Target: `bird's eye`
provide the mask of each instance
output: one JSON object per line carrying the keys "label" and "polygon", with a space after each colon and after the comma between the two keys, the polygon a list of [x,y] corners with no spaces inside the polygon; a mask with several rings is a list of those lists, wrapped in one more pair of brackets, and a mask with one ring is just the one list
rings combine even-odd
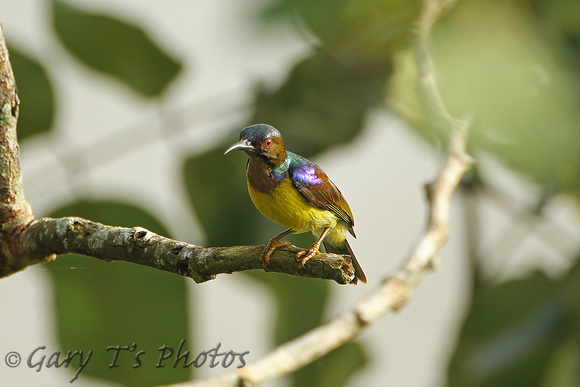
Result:
{"label": "bird's eye", "polygon": [[267,139],[266,139],[264,143],[267,148],[269,148],[271,146],[272,142],[273,141],[269,138]]}

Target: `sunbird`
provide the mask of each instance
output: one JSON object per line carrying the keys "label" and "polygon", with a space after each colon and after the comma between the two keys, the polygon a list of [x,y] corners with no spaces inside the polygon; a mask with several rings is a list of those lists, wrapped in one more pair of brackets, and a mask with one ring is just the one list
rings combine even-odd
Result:
{"label": "sunbird", "polygon": [[277,129],[267,124],[256,124],[245,128],[241,131],[239,141],[228,148],[225,154],[238,150],[244,151],[249,157],[246,169],[247,184],[250,197],[256,207],[264,216],[288,229],[273,237],[266,246],[260,258],[263,266],[267,267],[271,255],[277,248],[291,243],[280,239],[292,233],[301,233],[310,231],[319,238],[308,249],[297,253],[297,257],[301,260],[299,267],[304,267],[308,260],[317,253],[322,242],[328,253],[347,254],[351,256],[356,275],[351,283],[356,284],[358,280],[366,284],[366,277],[353,252],[345,236],[346,231],[356,238],[354,231],[354,219],[349,206],[340,191],[319,166],[303,157],[285,150],[283,138]]}

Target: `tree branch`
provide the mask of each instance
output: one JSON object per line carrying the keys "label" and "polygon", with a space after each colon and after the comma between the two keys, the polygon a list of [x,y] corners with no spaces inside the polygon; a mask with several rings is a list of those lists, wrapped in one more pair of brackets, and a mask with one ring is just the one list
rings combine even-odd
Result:
{"label": "tree branch", "polygon": [[[123,261],[151,267],[192,278],[198,283],[204,282],[215,278],[217,274],[256,269],[263,269],[259,258],[265,246],[203,247],[167,238],[140,227],[128,228],[110,226],[77,217],[58,218],[44,218],[33,222],[23,233],[24,251],[30,256],[41,256],[52,253],[58,254],[75,253],[82,254],[106,261]],[[288,246],[277,250],[272,256],[266,271],[307,277],[333,280],[341,284],[348,284],[354,277],[354,270],[350,256],[319,253],[311,259],[304,269],[299,269],[296,254],[300,249],[294,246]]]}
{"label": "tree branch", "polygon": [[173,386],[255,386],[293,372],[316,360],[356,337],[368,326],[390,311],[396,311],[408,302],[414,290],[426,272],[432,268],[432,259],[447,240],[450,214],[450,204],[452,195],[462,178],[470,169],[473,161],[466,151],[466,135],[469,124],[466,120],[459,120],[449,115],[436,86],[433,62],[428,47],[428,40],[432,26],[444,10],[454,4],[455,0],[426,0],[417,24],[417,59],[423,96],[431,105],[431,111],[445,123],[450,133],[450,142],[448,156],[442,169],[434,181],[426,185],[426,190],[429,209],[426,229],[410,255],[395,274],[384,279],[376,291],[349,310],[342,313],[328,322],[278,347],[268,355],[238,371],[204,381],[183,383]]}
{"label": "tree branch", "polygon": [[31,209],[24,196],[20,171],[19,152],[16,129],[19,109],[19,103],[16,85],[9,58],[8,52],[2,32],[2,28],[0,25],[0,277],[15,272],[40,261],[53,259],[55,256],[31,257],[22,253],[21,233],[34,219]]}

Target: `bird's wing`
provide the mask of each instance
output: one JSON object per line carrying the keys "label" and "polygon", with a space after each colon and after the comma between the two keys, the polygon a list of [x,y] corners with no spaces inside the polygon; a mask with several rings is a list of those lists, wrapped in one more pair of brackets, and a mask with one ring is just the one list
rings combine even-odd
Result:
{"label": "bird's wing", "polygon": [[353,216],[347,203],[340,191],[328,177],[319,167],[312,163],[298,165],[290,168],[288,172],[293,184],[307,201],[312,205],[321,209],[330,211],[349,226],[349,231],[354,235],[352,228],[354,224]]}

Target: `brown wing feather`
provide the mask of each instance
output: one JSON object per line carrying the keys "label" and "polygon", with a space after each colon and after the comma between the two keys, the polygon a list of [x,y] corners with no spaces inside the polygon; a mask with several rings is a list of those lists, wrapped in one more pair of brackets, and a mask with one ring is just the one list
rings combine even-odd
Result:
{"label": "brown wing feather", "polygon": [[294,185],[309,203],[318,208],[330,211],[347,224],[349,228],[349,232],[356,237],[353,230],[354,222],[353,216],[349,206],[340,191],[336,186],[321,169],[314,165],[309,166],[313,168],[317,178],[316,183],[311,183],[301,180],[291,179]]}

